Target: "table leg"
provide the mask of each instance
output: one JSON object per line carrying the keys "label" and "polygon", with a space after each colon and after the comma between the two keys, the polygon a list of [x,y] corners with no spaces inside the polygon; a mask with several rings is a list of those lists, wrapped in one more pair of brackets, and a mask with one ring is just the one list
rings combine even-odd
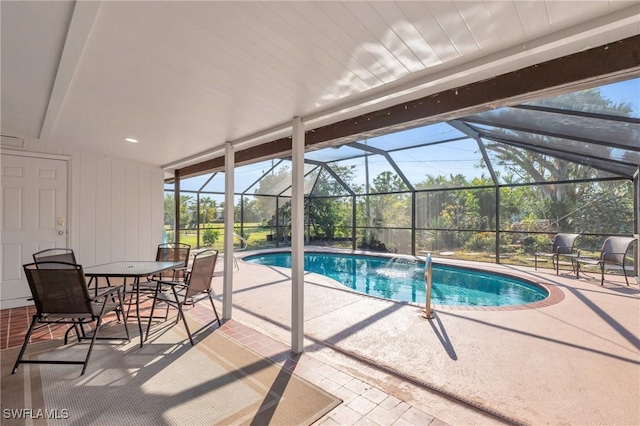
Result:
{"label": "table leg", "polygon": [[134,285],[136,289],[136,313],[139,331],[140,341],[140,347],[144,346],[143,345],[143,339],[144,339],[140,314],[140,300],[139,295],[140,297],[139,277],[135,277],[134,280]]}
{"label": "table leg", "polygon": [[97,297],[98,291],[98,282],[97,277],[92,277],[94,276],[90,277],[87,287],[90,288],[92,284],[94,281],[95,279],[95,297]]}

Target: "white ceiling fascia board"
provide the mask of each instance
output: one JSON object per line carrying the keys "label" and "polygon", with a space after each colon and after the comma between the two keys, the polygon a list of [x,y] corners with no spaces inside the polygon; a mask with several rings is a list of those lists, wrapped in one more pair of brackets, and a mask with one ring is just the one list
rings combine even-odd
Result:
{"label": "white ceiling fascia board", "polygon": [[60,61],[44,118],[39,137],[42,139],[48,139],[55,125],[83,51],[101,4],[101,1],[76,1]]}
{"label": "white ceiling fascia board", "polygon": [[208,159],[213,158],[224,155],[224,144],[223,144],[190,156],[160,166],[160,168],[166,171],[175,169],[181,166],[186,166],[193,163],[197,161],[205,161]]}
{"label": "white ceiling fascia board", "polygon": [[[228,142],[237,150],[241,150],[250,148],[270,141],[277,138],[291,136],[291,122],[287,122],[255,134]],[[179,167],[195,161],[205,161],[208,159],[223,155],[226,143],[187,157],[162,165],[161,168],[167,170]]]}
{"label": "white ceiling fascia board", "polygon": [[[522,65],[526,61],[531,61],[534,55],[544,53],[549,60],[596,46],[585,45],[568,52],[562,50],[564,47],[631,24],[637,24],[640,19],[640,4],[635,4],[629,7],[611,13],[499,51],[473,60],[448,67],[438,67],[437,71],[429,73],[415,73],[411,79],[402,79],[354,96],[349,97],[346,101],[301,117],[307,131],[338,121],[416,99],[519,69],[533,64]],[[246,149],[268,141],[274,138],[291,136],[292,132],[291,122],[287,122],[263,131],[258,132],[230,142],[237,149]],[[213,157],[223,148],[218,147],[169,163],[161,168],[166,169],[187,165]]]}

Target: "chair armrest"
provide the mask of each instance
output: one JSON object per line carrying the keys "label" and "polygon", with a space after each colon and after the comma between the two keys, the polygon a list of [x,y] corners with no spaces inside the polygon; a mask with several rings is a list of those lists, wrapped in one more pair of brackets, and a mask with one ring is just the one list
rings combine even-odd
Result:
{"label": "chair armrest", "polygon": [[602,260],[598,258],[591,258],[581,257],[577,257],[574,262],[581,263],[598,264],[602,262]]}
{"label": "chair armrest", "polygon": [[573,252],[573,248],[568,246],[558,246],[556,249],[556,253],[559,254],[572,254]]}
{"label": "chair armrest", "polygon": [[102,288],[95,296],[90,299],[93,301],[103,298],[103,297],[110,296],[116,293],[120,294],[120,291],[124,289],[124,285],[120,285],[118,286],[114,286]]}
{"label": "chair armrest", "polygon": [[606,260],[606,256],[609,255],[622,255],[624,260],[624,256],[626,256],[626,252],[602,252],[600,260],[605,263],[611,263],[616,264],[618,263],[611,262]]}
{"label": "chair armrest", "polygon": [[536,251],[540,251],[540,248],[545,248],[549,249],[546,251],[551,252],[553,246],[554,245],[550,243],[548,244],[534,244],[533,248],[535,252]]}
{"label": "chair armrest", "polygon": [[168,285],[182,287],[187,287],[187,284],[182,282],[171,281],[161,280],[154,280],[152,281],[163,285]]}

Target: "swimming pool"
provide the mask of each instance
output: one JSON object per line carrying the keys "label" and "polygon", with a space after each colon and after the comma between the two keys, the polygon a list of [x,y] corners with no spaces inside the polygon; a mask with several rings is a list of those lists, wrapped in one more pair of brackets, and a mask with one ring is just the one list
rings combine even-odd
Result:
{"label": "swimming pool", "polygon": [[[329,277],[356,291],[383,298],[425,304],[424,263],[406,259],[344,254],[306,252],[304,257],[305,271],[321,274]],[[502,306],[526,304],[544,300],[549,293],[543,288],[515,278],[477,270],[433,264],[433,272],[432,303],[444,305],[487,306]],[[244,257],[245,261],[265,265],[291,268],[291,253],[268,253]]]}

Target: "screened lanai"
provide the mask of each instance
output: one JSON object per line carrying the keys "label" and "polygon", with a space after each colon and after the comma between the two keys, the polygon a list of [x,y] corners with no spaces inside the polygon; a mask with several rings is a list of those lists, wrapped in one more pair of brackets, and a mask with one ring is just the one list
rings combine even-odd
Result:
{"label": "screened lanai", "polygon": [[[458,119],[434,123],[308,151],[304,154],[304,244],[418,255],[428,253],[455,258],[532,265],[535,246],[548,243],[557,232],[581,233],[577,246],[585,252],[598,252],[604,239],[613,235],[631,236],[638,233],[638,172],[640,165],[640,79],[635,78],[475,113]],[[234,174],[235,249],[255,249],[288,246],[291,238],[291,157],[280,157],[235,167]],[[175,240],[175,216],[179,210],[178,239],[198,247],[213,246],[223,250],[224,171],[218,170],[181,180],[179,209],[175,209],[173,180],[165,184],[165,227],[167,241]]]}

